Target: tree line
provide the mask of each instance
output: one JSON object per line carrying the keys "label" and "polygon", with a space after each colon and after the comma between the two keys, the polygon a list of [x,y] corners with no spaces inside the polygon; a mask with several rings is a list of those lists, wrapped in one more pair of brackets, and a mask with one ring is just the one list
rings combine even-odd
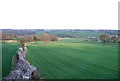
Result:
{"label": "tree line", "polygon": [[45,33],[44,34],[37,36],[39,35],[28,35],[20,37],[19,40],[21,45],[24,46],[24,44],[28,42],[39,41],[44,41],[45,44],[48,44],[48,42],[53,41],[57,41],[58,39],[58,37],[57,36]]}
{"label": "tree line", "polygon": [[120,42],[119,39],[118,35],[111,35],[107,34],[103,34],[99,36],[101,37],[97,38],[99,39],[104,43],[115,43]]}
{"label": "tree line", "polygon": [[[43,35],[36,35],[34,34],[30,35],[26,35],[22,36],[24,38],[25,42],[29,42],[38,41],[45,41],[46,45],[49,41],[57,41],[59,36],[59,34],[57,38],[57,36],[45,33],[41,34]],[[98,37],[98,42],[100,39],[101,42],[106,43],[115,43],[120,42],[120,37],[119,39],[118,35],[111,35],[107,34],[103,34]],[[3,35],[0,35],[0,39],[5,40],[19,40],[21,38],[21,35],[17,35],[12,33],[8,33],[10,34],[3,32],[0,33]]]}
{"label": "tree line", "polygon": [[57,36],[45,33],[42,33],[44,34],[37,36],[39,35],[28,35],[24,36],[26,42],[41,41],[57,41],[58,39],[58,37]]}

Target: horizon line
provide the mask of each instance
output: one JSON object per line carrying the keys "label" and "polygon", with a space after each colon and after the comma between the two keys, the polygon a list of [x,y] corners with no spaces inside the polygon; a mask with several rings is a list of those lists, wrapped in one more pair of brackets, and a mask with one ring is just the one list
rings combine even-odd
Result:
{"label": "horizon line", "polygon": [[[63,29],[44,29],[43,27],[43,30],[120,30],[120,29],[65,29],[67,28]],[[9,28],[5,28],[5,29],[18,30],[37,30],[37,28],[33,29],[29,28],[31,29],[25,28],[27,29],[17,29]],[[0,29],[0,30],[4,30],[2,29]],[[41,27],[40,29],[42,29]]]}

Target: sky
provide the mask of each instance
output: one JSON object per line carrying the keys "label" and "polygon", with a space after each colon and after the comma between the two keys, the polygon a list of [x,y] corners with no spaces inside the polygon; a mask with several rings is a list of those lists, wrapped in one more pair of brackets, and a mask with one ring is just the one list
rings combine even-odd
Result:
{"label": "sky", "polygon": [[0,29],[118,29],[118,4],[119,0],[0,0]]}

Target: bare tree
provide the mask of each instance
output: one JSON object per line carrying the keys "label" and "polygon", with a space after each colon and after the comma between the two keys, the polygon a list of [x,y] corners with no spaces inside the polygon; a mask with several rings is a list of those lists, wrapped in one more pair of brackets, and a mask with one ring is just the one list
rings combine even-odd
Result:
{"label": "bare tree", "polygon": [[51,41],[57,41],[58,39],[58,37],[54,35],[51,35],[50,33],[51,39]]}
{"label": "bare tree", "polygon": [[40,37],[40,41],[44,41],[45,44],[48,44],[51,40],[51,36],[49,34],[43,33],[45,34],[38,36]]}
{"label": "bare tree", "polygon": [[109,40],[109,35],[107,34],[103,34],[100,36],[100,40],[104,43],[108,42]]}
{"label": "bare tree", "polygon": [[39,41],[39,37],[36,35],[32,36],[34,37],[34,41]]}
{"label": "bare tree", "polygon": [[26,37],[26,42],[33,42],[34,41],[34,37],[31,35],[27,36]]}

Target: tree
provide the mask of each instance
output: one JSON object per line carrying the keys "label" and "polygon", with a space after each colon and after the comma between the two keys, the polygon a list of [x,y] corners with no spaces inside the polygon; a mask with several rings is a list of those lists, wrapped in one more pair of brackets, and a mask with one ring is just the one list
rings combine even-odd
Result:
{"label": "tree", "polygon": [[109,35],[107,34],[103,34],[100,36],[100,40],[104,43],[108,42],[109,40]]}
{"label": "tree", "polygon": [[39,41],[39,37],[36,35],[34,35],[34,41]]}
{"label": "tree", "polygon": [[51,38],[51,41],[57,41],[58,39],[58,37],[50,34]]}
{"label": "tree", "polygon": [[44,41],[45,44],[48,44],[49,41],[51,41],[51,36],[48,34],[44,33],[44,34],[39,36],[40,40],[40,41]]}
{"label": "tree", "polygon": [[15,36],[14,34],[8,34],[2,33],[2,40],[12,40],[16,37]]}
{"label": "tree", "polygon": [[34,41],[34,37],[31,35],[27,36],[26,37],[26,42],[33,42]]}
{"label": "tree", "polygon": [[19,40],[21,45],[24,51],[25,44],[25,40],[24,37],[21,37]]}

